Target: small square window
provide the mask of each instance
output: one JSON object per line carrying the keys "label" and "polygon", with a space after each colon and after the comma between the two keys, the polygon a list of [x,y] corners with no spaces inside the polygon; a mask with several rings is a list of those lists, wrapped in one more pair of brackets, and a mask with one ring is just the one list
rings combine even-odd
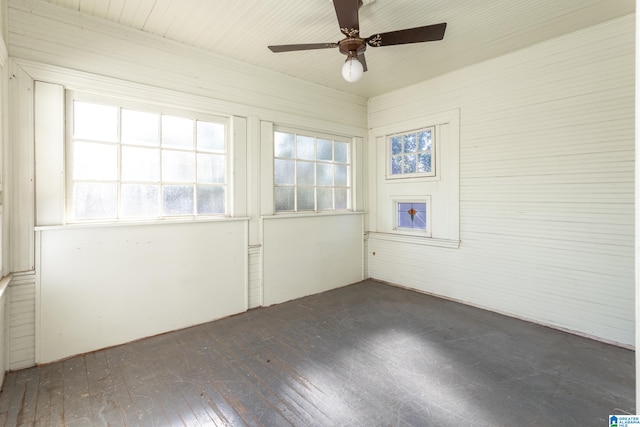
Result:
{"label": "small square window", "polygon": [[394,224],[393,228],[395,232],[404,232],[430,235],[430,222],[431,220],[429,212],[430,204],[430,197],[415,198],[407,199],[402,198],[393,200],[394,217]]}

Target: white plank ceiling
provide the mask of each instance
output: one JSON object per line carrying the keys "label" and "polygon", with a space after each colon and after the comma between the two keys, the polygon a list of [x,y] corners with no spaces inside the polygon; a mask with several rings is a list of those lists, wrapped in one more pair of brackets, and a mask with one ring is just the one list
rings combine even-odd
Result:
{"label": "white plank ceiling", "polygon": [[374,0],[360,8],[360,27],[362,36],[443,22],[448,24],[444,41],[366,49],[366,57],[369,70],[358,83],[346,83],[341,76],[340,69],[345,58],[336,48],[298,52],[273,53],[267,49],[267,45],[282,44],[336,42],[342,39],[331,0],[46,0],[50,3],[193,46],[209,52],[280,72],[314,83],[365,97],[371,97],[553,38],[635,12],[635,0]]}

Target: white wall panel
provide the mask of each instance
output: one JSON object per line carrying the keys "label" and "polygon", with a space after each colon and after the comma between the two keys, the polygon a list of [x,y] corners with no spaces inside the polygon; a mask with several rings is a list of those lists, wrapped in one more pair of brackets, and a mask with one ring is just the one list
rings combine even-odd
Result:
{"label": "white wall panel", "polygon": [[[425,246],[377,238],[374,232],[369,239],[370,273],[372,277],[629,346],[634,341],[634,19],[630,16],[538,45],[437,78],[406,89],[370,100],[370,127],[387,126],[395,122],[460,108],[460,249]],[[376,215],[374,204],[370,204],[373,219]]]}
{"label": "white wall panel", "polygon": [[34,142],[33,81],[17,64],[10,61],[9,66],[10,77],[9,94],[11,105],[9,112],[9,119],[10,127],[4,161],[5,176],[10,177],[4,188],[4,199],[6,206],[4,212],[7,216],[9,227],[7,231],[8,257],[9,264],[4,273],[16,272],[33,271],[35,266],[34,225],[35,209],[34,205],[35,191]]}
{"label": "white wall panel", "polygon": [[347,214],[346,215],[290,216],[285,215],[264,217],[264,305],[270,305],[325,291],[363,280],[363,214]]}
{"label": "white wall panel", "polygon": [[39,312],[39,347],[37,362],[42,363],[213,320],[244,311],[247,307],[247,249],[246,220],[94,227],[61,227],[40,229]]}

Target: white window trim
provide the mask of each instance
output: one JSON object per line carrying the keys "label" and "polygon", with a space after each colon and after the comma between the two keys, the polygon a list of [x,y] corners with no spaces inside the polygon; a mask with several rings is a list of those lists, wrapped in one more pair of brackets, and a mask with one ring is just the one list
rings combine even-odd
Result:
{"label": "white window trim", "polygon": [[[391,196],[391,204],[393,223],[391,230],[392,233],[397,234],[425,237],[431,237],[431,224],[432,220],[431,215],[431,196]],[[398,225],[398,203],[426,203],[426,229],[412,229],[400,227]]]}
{"label": "white window trim", "polygon": [[[422,178],[427,178],[434,177],[438,174],[436,172],[438,165],[438,144],[439,136],[438,127],[436,124],[418,128],[394,133],[386,136],[386,179],[392,180],[399,179]],[[432,148],[431,152],[432,158],[432,167],[430,172],[419,172],[408,174],[403,173],[401,174],[391,174],[391,137],[420,132],[431,128],[432,132]]]}
{"label": "white window trim", "polygon": [[[371,128],[369,136],[371,150],[369,156],[371,168],[367,172],[369,208],[367,222],[367,231],[371,236],[384,235],[385,239],[418,243],[429,246],[459,247],[460,241],[460,202],[459,153],[460,131],[460,109],[454,109],[431,114],[416,116],[406,120],[396,121],[377,127]],[[408,129],[423,129],[434,125],[438,134],[436,140],[436,155],[437,175],[432,177],[408,178],[400,180],[386,180],[387,136],[401,133]],[[430,194],[431,200],[431,237],[396,233],[393,229],[392,195],[402,196]]]}
{"label": "white window trim", "polygon": [[[270,215],[283,216],[301,216],[306,215],[313,216],[324,215],[326,214],[331,215],[356,212],[356,165],[357,146],[356,138],[327,132],[304,129],[288,126],[273,125],[270,140],[270,162],[271,166],[269,169],[271,176],[270,180],[271,184],[270,194],[271,208],[268,215],[263,215],[263,217]],[[349,161],[348,165],[350,170],[349,179],[349,207],[345,209],[303,210],[287,211],[277,211],[275,207],[275,191],[276,185],[274,179],[274,161],[276,158],[274,148],[275,142],[273,136],[274,132],[279,132],[297,134],[328,139],[349,144]]]}
{"label": "white window trim", "polygon": [[[150,101],[132,100],[106,95],[99,95],[83,91],[65,90],[65,111],[66,123],[64,145],[66,162],[65,171],[65,189],[66,193],[64,218],[66,224],[103,223],[111,223],[115,222],[137,224],[144,222],[166,223],[175,219],[209,220],[217,218],[224,218],[233,217],[234,212],[233,205],[233,179],[234,169],[233,142],[231,136],[231,118],[204,112],[195,111],[188,108],[167,107]],[[131,109],[198,120],[209,121],[224,124],[225,128],[225,154],[226,160],[225,199],[226,214],[200,215],[193,214],[170,216],[163,216],[161,212],[159,217],[149,218],[142,218],[74,219],[70,214],[73,208],[73,200],[72,193],[73,181],[71,171],[73,163],[73,151],[71,147],[73,139],[73,104],[75,100],[114,106],[124,109]],[[120,204],[120,192],[116,203]],[[120,171],[120,162],[117,167]]]}

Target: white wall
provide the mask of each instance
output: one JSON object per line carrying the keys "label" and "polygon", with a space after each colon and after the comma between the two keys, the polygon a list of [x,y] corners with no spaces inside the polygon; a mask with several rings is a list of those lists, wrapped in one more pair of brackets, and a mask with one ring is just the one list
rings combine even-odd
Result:
{"label": "white wall", "polygon": [[[370,100],[369,125],[374,128],[456,109],[460,109],[460,249],[435,247],[369,237],[369,276],[576,332],[627,345],[634,344],[634,18],[629,16],[480,64]],[[377,232],[377,222],[370,220],[369,229]],[[371,204],[372,219],[378,206]]]}
{"label": "white wall", "polygon": [[[277,253],[290,242],[277,234],[263,232],[263,221],[273,215],[272,191],[261,178],[272,175],[273,161],[264,162],[264,154],[271,151],[272,135],[263,133],[264,127],[284,126],[352,137],[361,145],[366,133],[366,100],[223,58],[159,38],[31,0],[9,1],[9,49],[14,73],[12,107],[16,111],[10,148],[16,198],[20,194],[20,203],[13,204],[20,212],[9,224],[13,237],[11,247],[22,269],[32,274],[30,303],[37,307],[31,328],[27,322],[20,329],[33,345],[15,356],[18,364],[50,361],[236,313],[263,304],[266,270],[264,260],[277,258]],[[218,222],[193,222],[97,227],[65,226],[64,201],[64,136],[58,118],[63,116],[61,97],[66,89],[88,92],[230,117],[233,149],[231,216]],[[317,232],[307,240],[309,247],[317,247],[331,231],[351,227],[355,218],[361,222],[339,253],[347,259],[359,260],[355,267],[334,270],[335,283],[345,284],[362,279],[362,216],[339,215],[328,221],[313,222]],[[326,288],[319,284],[295,290],[295,296],[319,292]],[[353,167],[353,181],[363,186],[360,164]],[[286,229],[300,218],[280,218],[276,221]],[[353,203],[361,209],[363,197],[354,190]]]}
{"label": "white wall", "polygon": [[156,334],[213,320],[246,310],[246,220],[239,221],[151,224],[135,226],[72,227],[46,228],[38,232],[39,240],[39,337],[36,359],[43,363]]}
{"label": "white wall", "polygon": [[321,215],[314,217],[307,216],[294,218],[280,217],[271,217],[264,220],[264,305],[270,305],[325,291],[363,280],[363,214],[346,214],[344,215]]}

